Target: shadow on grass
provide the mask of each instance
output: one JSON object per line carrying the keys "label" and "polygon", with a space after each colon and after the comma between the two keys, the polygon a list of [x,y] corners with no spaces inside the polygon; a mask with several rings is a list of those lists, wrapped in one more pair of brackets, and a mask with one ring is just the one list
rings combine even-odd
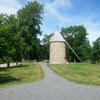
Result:
{"label": "shadow on grass", "polygon": [[7,74],[0,74],[0,84],[4,84],[15,81],[20,81],[20,79],[15,78]]}
{"label": "shadow on grass", "polygon": [[15,68],[13,69],[20,67],[18,68],[23,67],[27,67],[27,65],[18,65],[20,66],[15,66],[7,68],[8,67],[4,68],[0,68],[0,72],[4,71],[4,73],[0,73],[0,85],[5,84],[12,82],[17,82],[21,80],[21,79],[13,77],[14,76],[9,75],[9,70]]}

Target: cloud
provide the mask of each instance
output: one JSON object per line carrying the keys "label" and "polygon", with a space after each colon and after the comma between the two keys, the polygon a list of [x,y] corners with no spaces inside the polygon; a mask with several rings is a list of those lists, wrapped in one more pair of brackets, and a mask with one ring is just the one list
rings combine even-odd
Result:
{"label": "cloud", "polygon": [[42,31],[43,29],[43,34],[49,34],[55,32],[59,30],[60,32],[59,28],[60,28],[66,23],[71,23],[72,21],[73,20],[65,15],[61,14],[61,10],[60,12],[61,7],[63,9],[67,8],[66,9],[71,7],[72,5],[70,1],[71,0],[54,0],[50,2],[49,0],[45,0],[45,4],[43,1],[42,4],[44,4],[44,10],[43,21],[43,25],[41,29]]}
{"label": "cloud", "polygon": [[56,10],[60,8],[58,7],[62,7],[65,6],[70,7],[71,5],[71,4],[70,0],[54,0],[54,1],[50,3],[50,2],[46,5],[48,10],[49,7],[49,9],[52,8],[56,9]]}
{"label": "cloud", "polygon": [[11,14],[16,14],[17,10],[21,8],[20,2],[19,4],[17,0],[0,0],[0,13],[5,13],[10,15]]}
{"label": "cloud", "polygon": [[[45,9],[44,14],[45,14],[44,17],[43,28],[42,28],[45,34],[46,33],[51,33],[55,31],[58,24],[61,27],[68,27],[72,25],[84,25],[86,27],[87,31],[90,34],[87,37],[89,38],[91,45],[92,43],[92,42],[96,40],[96,38],[100,37],[100,22],[99,18],[100,18],[98,13],[99,13],[94,7],[94,10],[93,7],[94,6],[91,6],[86,3],[90,8],[86,8],[86,4],[85,6],[81,5],[82,3],[83,2],[79,2],[80,6],[79,4],[78,6],[76,2],[71,2],[71,0],[53,0],[51,3],[49,0],[45,0],[46,2],[44,4],[44,11]],[[93,9],[92,12],[90,9]],[[82,6],[83,8],[80,7]]]}
{"label": "cloud", "polygon": [[26,6],[24,5],[28,3],[26,2],[34,1],[36,0],[0,0],[0,13],[5,13],[9,15],[12,14],[16,14],[16,13],[22,6]]}
{"label": "cloud", "polygon": [[[87,12],[88,12],[88,7],[85,12],[79,12],[82,10],[77,9],[78,5],[74,2],[70,2],[73,0],[42,0],[44,1],[40,0],[36,0],[38,1],[43,4],[44,4],[44,10],[43,21],[43,25],[42,27],[43,33],[47,34],[50,33],[57,31],[57,26],[62,27],[67,27],[71,25],[84,25],[86,28],[88,33],[89,33],[88,37],[91,43],[96,40],[97,37],[100,37],[100,26],[99,22],[100,24],[99,17],[99,12],[94,9],[95,11],[95,12],[93,11],[89,13],[84,13]],[[29,1],[35,1],[33,0],[0,0],[0,13],[6,13],[10,15],[11,14],[16,14],[17,11]],[[73,10],[76,9],[75,11]],[[83,7],[84,9],[84,6]],[[95,20],[97,21],[94,21]]]}
{"label": "cloud", "polygon": [[50,3],[50,2],[45,5],[45,11],[46,15],[53,16],[61,22],[71,22],[73,21],[69,18],[61,14],[60,15],[60,10],[59,12],[60,8],[64,8],[64,7],[68,8],[71,7],[71,3],[70,0],[54,0],[54,1]]}
{"label": "cloud", "polygon": [[87,31],[89,34],[87,37],[89,38],[91,45],[93,41],[94,42],[99,36],[100,38],[100,24],[91,22],[92,23],[87,23],[85,26],[87,27]]}
{"label": "cloud", "polygon": [[78,21],[76,22],[80,25],[84,25],[86,28],[88,33],[89,33],[87,37],[89,38],[91,45],[93,41],[94,42],[99,36],[100,38],[100,24],[98,19],[98,22],[93,21],[95,20],[97,16],[96,16],[95,12],[93,13],[92,13],[88,15],[82,16],[82,18],[81,18],[79,23]]}

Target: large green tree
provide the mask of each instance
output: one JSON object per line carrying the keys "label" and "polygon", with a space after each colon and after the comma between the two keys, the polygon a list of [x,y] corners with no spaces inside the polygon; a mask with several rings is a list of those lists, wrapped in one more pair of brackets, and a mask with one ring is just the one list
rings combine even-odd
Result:
{"label": "large green tree", "polygon": [[[81,59],[83,61],[88,60],[90,56],[89,52],[87,51],[90,51],[90,45],[88,39],[86,37],[88,33],[87,32],[84,26],[80,25],[78,26],[72,26],[64,28],[62,28],[61,32],[66,41],[68,42],[73,49]],[[74,61],[79,62],[79,61],[72,51],[70,49],[67,45],[66,48],[67,46],[67,56],[70,61]]]}
{"label": "large green tree", "polygon": [[42,34],[41,33],[40,28],[41,23],[42,25],[42,20],[43,6],[41,5],[36,1],[32,2],[28,2],[28,4],[24,7],[20,9],[17,13],[18,22],[19,34],[20,32],[21,36],[24,40],[24,44],[23,57],[25,59],[38,59],[38,51],[40,44],[38,37],[37,39],[38,35]]}

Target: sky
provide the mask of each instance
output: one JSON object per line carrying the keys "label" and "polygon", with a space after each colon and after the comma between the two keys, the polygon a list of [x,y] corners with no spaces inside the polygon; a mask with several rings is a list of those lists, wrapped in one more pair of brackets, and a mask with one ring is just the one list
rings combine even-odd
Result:
{"label": "sky", "polygon": [[[89,34],[88,34],[87,38],[89,38],[91,45],[93,41],[94,41],[99,37],[100,37],[100,5],[100,0],[37,0],[39,3],[43,5],[44,10],[43,19],[42,21],[43,25],[42,24],[41,29],[43,33],[43,34],[47,34],[54,33],[57,31],[61,31],[61,28],[64,27],[68,27],[74,25],[84,25],[84,26]],[[11,14],[16,14],[16,13],[20,8],[25,6],[29,1],[35,1],[33,0],[0,0],[0,13],[6,13],[10,15]]]}

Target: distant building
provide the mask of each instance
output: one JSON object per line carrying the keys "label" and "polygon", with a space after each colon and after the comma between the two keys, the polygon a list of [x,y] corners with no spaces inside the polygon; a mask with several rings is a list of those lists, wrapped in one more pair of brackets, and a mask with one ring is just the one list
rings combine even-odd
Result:
{"label": "distant building", "polygon": [[50,59],[49,63],[52,64],[61,64],[65,63],[66,52],[65,41],[64,39],[58,31],[57,33],[55,33],[53,37],[50,38],[50,57],[49,61]]}

